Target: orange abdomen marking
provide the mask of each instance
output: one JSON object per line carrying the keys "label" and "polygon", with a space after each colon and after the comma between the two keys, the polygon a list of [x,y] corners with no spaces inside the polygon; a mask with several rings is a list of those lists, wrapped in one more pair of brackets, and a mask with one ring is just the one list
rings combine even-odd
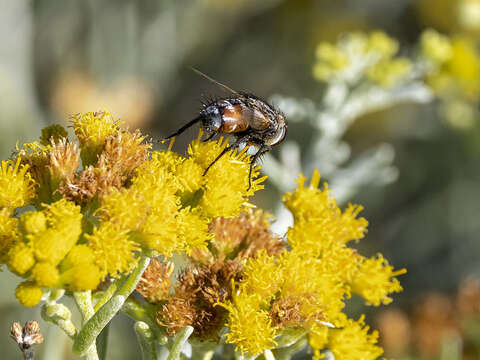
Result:
{"label": "orange abdomen marking", "polygon": [[222,111],[223,124],[218,130],[219,132],[228,133],[233,133],[245,131],[249,128],[249,122],[245,119],[244,114],[244,107],[239,104],[238,105],[234,105],[226,107]]}

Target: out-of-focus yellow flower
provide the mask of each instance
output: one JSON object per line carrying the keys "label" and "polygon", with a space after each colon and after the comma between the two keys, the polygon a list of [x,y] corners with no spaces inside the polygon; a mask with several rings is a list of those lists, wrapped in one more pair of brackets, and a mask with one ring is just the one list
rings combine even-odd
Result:
{"label": "out-of-focus yellow flower", "polygon": [[368,304],[376,306],[389,304],[393,299],[387,295],[389,294],[402,291],[402,288],[399,282],[395,277],[406,273],[406,269],[403,269],[395,271],[385,258],[381,254],[377,254],[377,256],[373,258],[363,258],[352,281],[352,292],[359,294],[366,300]]}
{"label": "out-of-focus yellow flower", "polygon": [[386,88],[391,88],[399,84],[411,71],[411,63],[407,58],[395,58],[399,48],[399,45],[397,41],[383,32],[376,31],[369,34],[359,33],[352,33],[343,37],[334,45],[327,43],[322,43],[318,45],[316,53],[316,62],[313,67],[313,76],[318,80],[323,81],[338,80],[348,82],[358,82],[368,79],[374,83]]}
{"label": "out-of-focus yellow flower", "polygon": [[21,159],[18,157],[16,161],[9,160],[0,162],[0,208],[6,208],[12,211],[16,208],[29,204],[30,200],[35,196],[35,182],[27,171],[29,167],[20,163]]}
{"label": "out-of-focus yellow flower", "polygon": [[317,46],[316,53],[317,62],[313,68],[313,76],[318,80],[324,81],[330,78],[335,72],[344,68],[348,65],[348,59],[346,55],[341,51],[331,44],[323,42]]}
{"label": "out-of-focus yellow flower", "polygon": [[41,288],[33,282],[29,281],[20,283],[17,287],[15,292],[17,300],[24,306],[27,307],[32,307],[38,304],[41,300],[43,294]]}
{"label": "out-of-focus yellow flower", "polygon": [[480,92],[480,53],[475,42],[470,38],[464,36],[460,36],[449,39],[442,36],[428,29],[422,36],[422,52],[424,56],[432,61],[436,65],[429,73],[426,80],[436,93],[447,100],[453,100],[456,98],[463,98],[477,103]]}
{"label": "out-of-focus yellow flower", "polygon": [[383,58],[389,58],[393,56],[398,52],[399,46],[398,42],[393,38],[389,36],[385,33],[380,31],[374,31],[369,35],[368,42],[367,51],[371,51],[377,53]]}
{"label": "out-of-focus yellow flower", "polygon": [[328,347],[337,360],[351,360],[355,359],[368,360],[375,360],[383,354],[383,349],[377,345],[378,337],[378,332],[376,331],[369,333],[369,327],[364,325],[364,318],[362,315],[359,320],[356,321],[349,319],[343,328],[339,329],[329,329],[329,336]]}
{"label": "out-of-focus yellow flower", "polygon": [[420,42],[421,50],[422,55],[432,62],[436,65],[440,65],[451,58],[453,52],[452,47],[451,41],[447,36],[443,35],[432,29],[428,29],[422,33]]}
{"label": "out-of-focus yellow flower", "polygon": [[380,62],[373,67],[370,67],[367,72],[367,77],[372,81],[385,88],[392,88],[399,84],[401,80],[406,78],[410,71],[412,66],[410,60],[406,58],[396,58],[396,59]]}

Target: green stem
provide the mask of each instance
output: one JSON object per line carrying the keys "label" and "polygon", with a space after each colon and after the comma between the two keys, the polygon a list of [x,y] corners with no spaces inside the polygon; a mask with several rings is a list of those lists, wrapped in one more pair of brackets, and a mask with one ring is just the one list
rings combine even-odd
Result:
{"label": "green stem", "polygon": [[147,323],[141,321],[137,321],[134,326],[135,334],[136,332],[138,342],[140,345],[143,360],[156,360],[157,356],[154,338],[154,336]]}
{"label": "green stem", "polygon": [[170,353],[167,359],[168,360],[179,360],[180,358],[181,351],[184,345],[192,333],[194,329],[190,326],[187,326],[181,330],[175,337],[175,339],[172,348],[170,349]]}
{"label": "green stem", "polygon": [[98,350],[99,358],[101,360],[105,360],[106,358],[108,346],[109,331],[110,327],[110,322],[101,332],[97,338],[96,341],[96,345]]}
{"label": "green stem", "polygon": [[49,301],[43,305],[41,311],[41,315],[44,320],[52,323],[56,325],[66,333],[70,338],[74,339],[77,330],[71,320],[71,313],[69,309],[65,305],[57,303],[53,301]]}
{"label": "green stem", "polygon": [[[73,294],[76,303],[79,310],[82,315],[82,324],[84,325],[95,313],[92,302],[91,291],[89,290],[82,292],[76,292]],[[84,356],[89,360],[99,360],[95,341],[87,350]]]}
{"label": "green stem", "polygon": [[150,261],[150,258],[142,256],[139,261],[136,268],[130,274],[122,285],[112,297],[88,320],[75,338],[73,346],[73,352],[80,355],[84,354],[91,345],[94,344],[97,337],[105,326],[109,323],[122,307],[127,298],[135,289],[137,284]]}
{"label": "green stem", "polygon": [[91,291],[89,289],[88,291],[80,292],[76,292],[73,294],[77,306],[82,316],[83,321],[82,322],[83,324],[87,322],[94,314],[94,309],[92,303]]}
{"label": "green stem", "polygon": [[106,303],[113,295],[116,292],[122,281],[119,278],[118,280],[114,280],[110,285],[103,293],[103,295],[99,298],[94,307],[95,312],[96,311]]}
{"label": "green stem", "polygon": [[130,298],[125,301],[121,311],[134,320],[144,322],[149,326],[150,330],[154,333],[155,339],[160,345],[164,345],[168,342],[168,338],[165,333],[155,322],[155,314],[136,302],[134,299]]}

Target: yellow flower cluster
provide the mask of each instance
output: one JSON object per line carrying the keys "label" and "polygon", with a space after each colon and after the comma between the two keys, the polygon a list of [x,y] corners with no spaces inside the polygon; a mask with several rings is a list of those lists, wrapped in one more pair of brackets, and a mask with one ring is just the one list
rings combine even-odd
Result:
{"label": "yellow flower cluster", "polygon": [[385,88],[391,88],[395,86],[408,76],[411,70],[411,62],[406,58],[400,57],[396,57],[398,50],[398,44],[395,40],[384,33],[376,31],[369,34],[357,33],[353,33],[343,38],[335,45],[323,42],[317,46],[316,55],[316,62],[313,68],[313,74],[316,79],[322,81],[327,81],[336,79],[340,79],[348,81],[357,81],[361,79],[365,79]]}
{"label": "yellow flower cluster", "polygon": [[[102,279],[128,274],[135,265],[141,253],[171,257],[174,252],[189,252],[193,249],[205,247],[213,235],[209,232],[209,225],[214,217],[233,217],[249,206],[247,198],[263,187],[257,166],[253,171],[252,186],[248,190],[249,158],[245,151],[227,153],[203,176],[205,169],[228,144],[225,140],[202,142],[199,138],[191,144],[185,157],[170,151],[149,151],[151,146],[139,132],[131,132],[107,112],[77,114],[73,119],[73,127],[79,143],[68,140],[66,130],[57,125],[44,128],[39,142],[27,144],[18,150],[16,160],[2,161],[0,169],[0,240],[1,260],[12,271],[26,280],[17,287],[16,298],[25,306],[34,306],[40,301],[44,290],[65,289],[73,291],[95,290]],[[17,217],[15,209],[29,204],[35,205]],[[83,168],[78,168],[81,157]]]}
{"label": "yellow flower cluster", "polygon": [[404,269],[396,272],[381,255],[371,258],[366,258],[347,246],[349,242],[362,239],[366,231],[367,221],[357,216],[362,207],[350,205],[342,213],[326,186],[319,190],[320,174],[315,170],[310,185],[306,186],[304,177],[299,178],[298,187],[294,193],[287,193],[284,197],[284,203],[294,216],[294,224],[287,233],[289,249],[271,257],[262,251],[246,262],[243,280],[237,284],[238,288],[234,293],[232,301],[222,304],[229,312],[227,324],[229,331],[226,336],[227,341],[234,344],[242,352],[254,355],[276,347],[276,342],[285,332],[294,328],[304,328],[309,335],[309,341],[318,358],[324,348],[330,349],[337,359],[376,359],[383,351],[376,344],[378,335],[375,331],[370,334],[362,319],[355,321],[349,319],[343,311],[346,299],[353,293],[362,296],[368,305],[388,304],[391,300],[389,294],[403,290],[395,276],[405,273]]}
{"label": "yellow flower cluster", "polygon": [[431,68],[427,77],[427,81],[430,85],[440,96],[450,98],[457,96],[465,97],[467,100],[477,102],[480,95],[480,51],[476,42],[471,38],[464,36],[459,36],[451,38],[440,34],[433,30],[427,30],[422,34],[421,41],[421,55],[430,62]]}

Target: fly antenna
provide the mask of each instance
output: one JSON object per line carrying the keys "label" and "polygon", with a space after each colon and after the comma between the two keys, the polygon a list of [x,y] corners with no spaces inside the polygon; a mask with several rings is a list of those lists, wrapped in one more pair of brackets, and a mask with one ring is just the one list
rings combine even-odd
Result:
{"label": "fly antenna", "polygon": [[201,76],[220,87],[227,91],[232,93],[238,96],[242,96],[243,98],[243,95],[227,86],[228,85],[223,84],[207,75],[204,73],[193,67],[190,67],[190,69],[196,73]]}

